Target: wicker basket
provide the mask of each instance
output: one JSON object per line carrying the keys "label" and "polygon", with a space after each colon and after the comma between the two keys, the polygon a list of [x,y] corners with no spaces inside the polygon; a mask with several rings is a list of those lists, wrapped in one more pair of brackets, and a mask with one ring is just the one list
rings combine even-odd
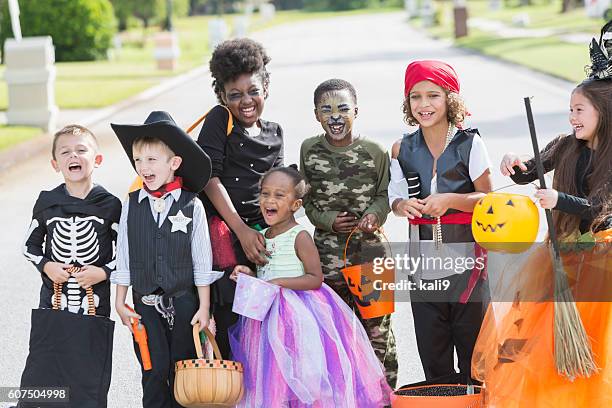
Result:
{"label": "wicker basket", "polygon": [[427,385],[401,388],[393,393],[391,397],[391,404],[392,408],[480,408],[484,406],[483,401],[484,394],[482,386],[474,386],[474,394],[470,394],[466,395],[467,386],[459,384],[439,384],[437,385]]}
{"label": "wicker basket", "polygon": [[193,327],[193,336],[198,359],[178,361],[175,366],[176,372],[174,386],[174,394],[177,402],[187,408],[224,407],[233,407],[241,400],[244,392],[243,368],[241,363],[227,360],[222,360],[220,352],[213,335],[206,327],[204,331],[214,350],[215,359],[204,359],[201,342],[199,336],[199,323]]}

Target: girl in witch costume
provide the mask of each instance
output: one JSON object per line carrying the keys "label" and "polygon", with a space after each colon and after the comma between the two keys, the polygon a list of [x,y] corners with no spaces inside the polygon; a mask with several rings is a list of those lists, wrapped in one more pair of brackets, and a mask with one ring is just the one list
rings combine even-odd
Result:
{"label": "girl in witch costume", "polygon": [[[389,187],[389,201],[394,214],[410,219],[410,255],[444,259],[448,256],[482,257],[479,247],[475,246],[470,226],[472,209],[479,199],[491,190],[490,165],[487,151],[476,129],[461,129],[466,110],[459,95],[459,82],[455,70],[443,61],[414,61],[407,67],[405,77],[405,97],[403,109],[407,124],[420,126],[417,131],[406,135],[392,147],[391,180]],[[481,276],[484,271],[479,267],[460,273],[434,266],[430,269],[423,268],[413,272],[412,278],[417,284],[416,288],[442,288],[449,284],[448,290],[415,290],[410,293],[418,349],[427,381],[455,375],[453,354],[456,348],[461,375],[465,381],[469,374],[473,347],[476,340],[488,298],[488,287]],[[444,249],[453,246],[452,254]]]}
{"label": "girl in witch costume", "polygon": [[[87,129],[78,125],[69,125],[57,132],[53,139],[51,163],[56,172],[61,172],[65,182],[52,190],[41,192],[34,207],[32,220],[25,239],[24,255],[40,272],[43,283],[40,293],[39,308],[52,308],[53,283],[68,283],[63,286],[60,308],[76,313],[87,314],[88,306],[85,290],[92,286],[97,314],[109,317],[110,313],[110,274],[115,268],[114,244],[117,237],[117,229],[121,208],[121,202],[101,186],[93,184],[92,177],[93,170],[103,162],[95,136]],[[66,270],[74,266],[81,267],[80,272],[71,275]]]}
{"label": "girl in witch costume", "polygon": [[[210,163],[208,157],[189,135],[179,128],[167,112],[152,112],[142,125],[111,125],[143,183],[143,188],[131,193],[123,206],[119,227],[117,258],[117,268],[110,280],[117,285],[116,310],[124,325],[131,329],[130,319],[139,319],[147,330],[152,370],[142,370],[143,407],[179,407],[173,392],[175,365],[177,361],[193,358],[195,351],[192,335],[192,325],[199,323],[202,329],[209,325],[210,285],[223,274],[212,270],[212,258],[205,210],[197,195],[209,181]],[[131,285],[135,313],[125,306],[126,293]],[[135,350],[139,350],[135,341]]]}
{"label": "girl in witch costume", "polygon": [[[262,231],[270,256],[268,265],[257,267],[257,277],[281,288],[263,321],[242,317],[230,331],[233,356],[245,366],[245,397],[238,406],[248,408],[273,407],[296,407],[345,408],[363,407],[374,408],[388,405],[391,388],[387,384],[384,371],[359,320],[338,294],[323,282],[323,275],[316,245],[306,229],[295,221],[294,214],[301,206],[308,189],[307,184],[295,167],[271,169],[261,180],[260,206],[265,220],[270,227]],[[240,265],[235,267],[231,277],[236,280],[239,273],[256,275],[248,266]]]}
{"label": "girl in witch costume", "polygon": [[[513,278],[500,295],[504,299],[515,299],[511,306],[490,308],[487,312],[474,352],[473,376],[485,382],[489,403],[495,407],[612,407],[612,262],[612,149],[612,21],[602,31],[599,45],[594,39],[591,48],[591,76],[575,88],[571,94],[569,121],[573,129],[571,134],[560,136],[547,145],[540,154],[545,173],[554,169],[553,188],[537,190],[536,196],[542,208],[553,209],[554,224],[561,243],[563,267],[568,277],[579,314],[589,340],[596,369],[591,373],[584,372],[576,378],[569,378],[558,371],[555,360],[554,322],[555,304],[549,300],[555,287],[550,252],[546,243],[535,248],[518,271],[506,268]],[[523,162],[515,153],[506,153],[500,166],[503,173],[522,185],[538,178],[534,159]]]}
{"label": "girl in witch costume", "polygon": [[249,39],[237,39],[221,43],[215,50],[210,61],[210,70],[214,80],[213,85],[219,104],[210,111],[198,137],[198,143],[209,156],[212,163],[212,172],[210,181],[200,196],[208,213],[213,253],[214,268],[225,272],[224,276],[212,286],[213,313],[216,324],[216,339],[222,355],[228,359],[230,353],[227,330],[239,317],[231,311],[236,284],[228,278],[236,264],[241,264],[253,267],[266,264],[264,239],[259,231],[267,227],[258,204],[259,180],[266,171],[283,165],[283,133],[279,124],[261,119],[269,87],[269,74],[266,67],[270,59],[261,45]]}

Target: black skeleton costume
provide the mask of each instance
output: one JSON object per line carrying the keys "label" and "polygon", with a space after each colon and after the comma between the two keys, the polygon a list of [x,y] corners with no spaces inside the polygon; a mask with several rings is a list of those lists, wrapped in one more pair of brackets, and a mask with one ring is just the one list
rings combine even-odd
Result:
{"label": "black skeleton costume", "polygon": [[[53,282],[43,271],[45,264],[50,261],[59,262],[76,266],[92,265],[104,268],[107,279],[93,286],[97,315],[110,316],[110,284],[108,278],[115,267],[115,246],[121,209],[121,201],[99,185],[95,185],[84,200],[69,195],[64,183],[52,190],[41,192],[34,206],[32,220],[26,235],[23,250],[25,257],[40,271],[43,282],[41,289],[39,308],[52,308]],[[87,300],[85,290],[80,287],[72,276],[63,287],[61,309],[66,309],[74,313],[87,314]]]}

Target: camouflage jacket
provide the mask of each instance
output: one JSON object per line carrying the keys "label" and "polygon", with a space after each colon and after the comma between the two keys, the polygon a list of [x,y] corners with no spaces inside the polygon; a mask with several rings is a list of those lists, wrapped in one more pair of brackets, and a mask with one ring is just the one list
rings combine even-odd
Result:
{"label": "camouflage jacket", "polygon": [[318,230],[332,232],[332,226],[338,214],[344,211],[353,213],[359,217],[371,213],[376,214],[381,226],[385,222],[389,211],[387,193],[389,178],[389,155],[381,146],[374,142],[361,137],[349,146],[337,147],[328,143],[324,134],[306,139],[301,146],[300,159],[300,170],[312,188],[305,200],[304,205],[308,218]]}

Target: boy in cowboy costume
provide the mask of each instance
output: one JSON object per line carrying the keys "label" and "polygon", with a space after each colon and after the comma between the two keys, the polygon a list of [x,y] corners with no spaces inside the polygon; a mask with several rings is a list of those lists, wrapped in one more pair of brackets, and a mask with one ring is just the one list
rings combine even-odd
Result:
{"label": "boy in cowboy costume", "polygon": [[[117,285],[116,298],[116,309],[124,325],[130,327],[130,319],[139,319],[147,331],[153,370],[142,371],[143,407],[179,407],[173,396],[174,366],[177,361],[192,358],[195,354],[191,326],[199,322],[201,328],[207,327],[209,322],[210,290],[209,285],[223,275],[213,270],[209,235],[204,207],[196,195],[207,185],[211,170],[210,160],[206,154],[174,121],[167,112],[152,112],[142,125],[111,125],[136,171],[143,181],[143,188],[131,193],[123,206],[119,227],[117,255],[117,269],[111,276],[111,282]],[[126,308],[125,302],[127,291],[131,284],[135,313]]]}

